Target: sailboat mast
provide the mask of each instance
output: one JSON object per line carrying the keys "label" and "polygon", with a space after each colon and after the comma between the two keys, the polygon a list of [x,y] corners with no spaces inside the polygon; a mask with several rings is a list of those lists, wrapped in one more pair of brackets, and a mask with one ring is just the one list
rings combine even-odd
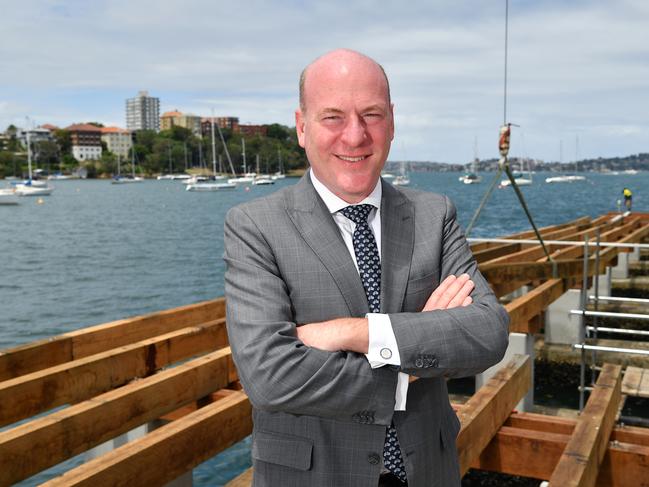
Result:
{"label": "sailboat mast", "polygon": [[31,144],[30,135],[30,131],[28,128],[26,136],[27,147],[28,157],[28,165],[29,181],[33,180],[32,179],[32,155]]}
{"label": "sailboat mast", "polygon": [[236,176],[236,172],[235,172],[229,152],[222,133],[219,125],[216,125],[217,130],[225,151],[230,167],[231,171],[234,176]]}
{"label": "sailboat mast", "polygon": [[246,158],[245,147],[245,139],[243,138],[241,139],[242,145],[242,153],[244,173],[245,175],[247,172]]}
{"label": "sailboat mast", "polygon": [[214,117],[212,113],[211,122],[211,132],[212,154],[212,160],[214,175],[216,175],[216,154],[215,143],[214,122]]}

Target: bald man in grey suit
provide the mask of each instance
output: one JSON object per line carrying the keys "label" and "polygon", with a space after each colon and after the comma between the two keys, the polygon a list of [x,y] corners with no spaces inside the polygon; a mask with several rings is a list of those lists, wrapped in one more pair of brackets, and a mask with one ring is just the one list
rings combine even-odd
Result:
{"label": "bald man in grey suit", "polygon": [[[375,61],[355,51],[337,50],[318,58],[303,71],[300,83],[300,107],[296,112],[296,131],[312,167],[297,184],[231,209],[225,222],[227,325],[233,355],[241,382],[252,403],[254,424],[252,452],[255,486],[327,486],[376,487],[380,485],[407,485],[411,487],[458,486],[460,479],[455,442],[460,424],[450,405],[445,378],[475,375],[501,360],[508,342],[508,316],[479,272],[448,197],[393,187],[380,178],[394,133],[393,111],[386,74]],[[350,220],[348,207],[366,212],[367,222]],[[397,450],[386,445],[396,429]],[[367,271],[367,252],[377,265]]]}

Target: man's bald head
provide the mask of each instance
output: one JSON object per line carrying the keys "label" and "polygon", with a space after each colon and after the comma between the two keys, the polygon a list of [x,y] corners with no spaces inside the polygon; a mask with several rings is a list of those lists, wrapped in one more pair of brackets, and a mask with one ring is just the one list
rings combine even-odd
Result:
{"label": "man's bald head", "polygon": [[304,114],[306,111],[306,97],[305,88],[310,72],[317,69],[343,69],[350,64],[356,64],[366,65],[368,69],[378,69],[385,80],[388,103],[391,104],[389,82],[386,73],[382,66],[371,58],[359,52],[348,49],[337,49],[319,57],[305,67],[300,76],[299,85],[299,97],[300,109]]}

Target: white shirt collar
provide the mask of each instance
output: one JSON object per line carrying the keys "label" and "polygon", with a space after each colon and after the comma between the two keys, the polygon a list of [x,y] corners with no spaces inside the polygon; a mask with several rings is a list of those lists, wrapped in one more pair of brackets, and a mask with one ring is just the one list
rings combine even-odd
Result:
{"label": "white shirt collar", "polygon": [[[317,178],[312,170],[309,171],[311,180],[316,191],[324,202],[331,214],[335,214],[340,210],[351,205],[339,197],[332,192]],[[369,204],[380,210],[381,205],[382,189],[381,181],[380,177],[372,192],[364,199],[356,204]]]}

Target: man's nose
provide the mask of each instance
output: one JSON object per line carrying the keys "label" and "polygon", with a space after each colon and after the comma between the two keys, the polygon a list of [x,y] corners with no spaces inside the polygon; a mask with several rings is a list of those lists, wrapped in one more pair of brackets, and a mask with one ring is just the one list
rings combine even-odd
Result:
{"label": "man's nose", "polygon": [[351,147],[355,147],[363,144],[367,136],[366,126],[362,118],[357,116],[353,116],[348,118],[347,122],[344,128],[341,139],[342,142]]}

